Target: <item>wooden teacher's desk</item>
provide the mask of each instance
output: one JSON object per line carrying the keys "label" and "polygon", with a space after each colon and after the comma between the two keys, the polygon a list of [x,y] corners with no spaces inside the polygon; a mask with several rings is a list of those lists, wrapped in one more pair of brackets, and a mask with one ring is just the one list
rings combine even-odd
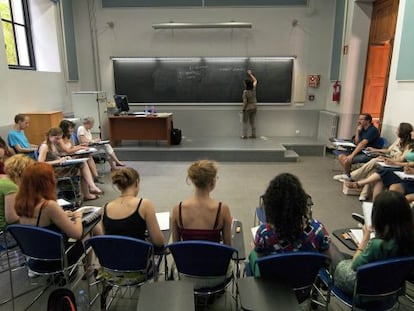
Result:
{"label": "wooden teacher's desk", "polygon": [[169,146],[171,143],[171,133],[172,113],[158,113],[154,115],[145,115],[141,114],[131,115],[109,116],[109,137],[112,145],[117,145],[123,140],[165,140]]}

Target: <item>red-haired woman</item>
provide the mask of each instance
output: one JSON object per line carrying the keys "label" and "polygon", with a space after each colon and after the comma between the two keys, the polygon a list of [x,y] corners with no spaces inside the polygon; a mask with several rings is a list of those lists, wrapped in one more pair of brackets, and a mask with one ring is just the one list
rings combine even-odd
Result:
{"label": "red-haired woman", "polygon": [[15,202],[15,208],[17,213],[20,217],[20,223],[30,225],[46,228],[55,231],[62,232],[70,238],[81,239],[83,229],[81,220],[82,214],[81,212],[66,213],[57,203],[55,190],[56,186],[56,181],[54,171],[52,166],[45,163],[37,162],[28,166],[23,174],[18,193]]}
{"label": "red-haired woman", "polygon": [[[66,212],[60,207],[56,201],[56,193],[55,195],[56,181],[54,171],[52,166],[45,163],[37,162],[27,167],[23,174],[18,193],[15,202],[15,209],[20,218],[20,223],[44,228],[58,232],[64,233],[67,237],[78,240],[68,253],[68,262],[74,262],[84,251],[81,239],[83,230],[82,221],[82,212]],[[31,264],[35,265],[39,268],[43,267],[45,268],[50,265],[33,260]]]}

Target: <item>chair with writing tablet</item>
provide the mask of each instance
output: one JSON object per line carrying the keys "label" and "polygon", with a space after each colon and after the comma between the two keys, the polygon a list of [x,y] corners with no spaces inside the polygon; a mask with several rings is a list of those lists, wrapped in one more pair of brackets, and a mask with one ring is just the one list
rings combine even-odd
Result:
{"label": "chair with writing tablet", "polygon": [[70,283],[72,278],[77,276],[78,267],[83,266],[83,271],[86,271],[86,254],[81,242],[77,242],[72,244],[68,243],[67,238],[64,234],[43,228],[29,225],[9,225],[7,229],[15,239],[23,254],[26,258],[26,266],[33,275],[49,277],[45,285],[38,295],[34,298],[27,308],[28,308],[52,285],[63,277],[63,281],[66,286],[75,287],[83,275],[79,275],[76,281]]}
{"label": "chair with writing tablet", "polygon": [[[130,237],[115,235],[102,235],[90,238],[86,242],[86,248],[91,247],[96,255],[102,268],[102,280],[101,305],[101,310],[108,310],[118,292],[138,287],[148,281],[156,278],[156,271],[154,261],[154,249],[152,244],[148,242]],[[109,297],[109,301],[107,301],[109,292],[113,292]]]}
{"label": "chair with writing tablet", "polygon": [[[207,298],[212,297],[216,294],[224,292],[226,288],[233,284],[234,280],[234,275],[238,275],[238,270],[229,277],[227,274],[232,259],[237,252],[234,248],[223,244],[207,241],[193,240],[191,241],[182,241],[170,244],[165,248],[171,252],[177,269],[179,278],[187,280],[204,278],[207,279],[211,278],[222,279],[218,285],[201,287],[194,286],[194,296],[199,299],[195,302],[202,305],[207,304],[208,300]],[[235,265],[237,270],[239,265]]]}
{"label": "chair with writing tablet", "polygon": [[366,264],[357,268],[356,273],[356,279],[352,295],[347,294],[337,287],[331,275],[325,270],[321,271],[319,275],[321,280],[329,287],[327,299],[329,303],[330,295],[334,296],[342,303],[353,310],[369,310],[376,311],[389,310],[399,304],[399,297],[405,294],[405,282],[409,277],[414,268],[414,256],[402,257],[388,259]]}
{"label": "chair with writing tablet", "polygon": [[254,265],[255,269],[259,269],[260,273],[260,278],[280,283],[287,285],[294,290],[299,303],[303,302],[311,297],[313,286],[319,270],[323,269],[329,265],[330,260],[328,256],[317,252],[286,252],[267,256],[257,259]]}

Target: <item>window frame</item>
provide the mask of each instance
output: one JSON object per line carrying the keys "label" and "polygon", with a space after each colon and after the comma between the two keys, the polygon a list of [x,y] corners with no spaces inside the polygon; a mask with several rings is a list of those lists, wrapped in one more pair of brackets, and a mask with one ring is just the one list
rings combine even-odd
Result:
{"label": "window frame", "polygon": [[[16,51],[17,64],[8,64],[8,68],[11,69],[36,70],[36,65],[34,52],[34,48],[32,34],[31,24],[30,11],[29,7],[28,0],[21,0],[22,6],[22,13],[24,20],[24,24],[14,21],[14,14],[12,4],[12,0],[8,0],[10,9],[11,20],[1,18],[1,22],[10,24],[13,30],[14,43],[14,47]],[[29,61],[29,65],[21,65],[20,62],[19,50],[17,45],[17,41],[15,27],[16,25],[20,27],[24,27],[26,38],[26,43],[28,51],[27,50]],[[6,44],[5,40],[3,44]]]}

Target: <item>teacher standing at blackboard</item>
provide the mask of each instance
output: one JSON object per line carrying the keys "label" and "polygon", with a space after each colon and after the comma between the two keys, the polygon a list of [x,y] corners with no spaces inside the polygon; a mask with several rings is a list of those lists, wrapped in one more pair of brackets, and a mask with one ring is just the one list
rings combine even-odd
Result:
{"label": "teacher standing at blackboard", "polygon": [[[242,139],[251,138],[256,138],[256,128],[255,121],[257,109],[256,89],[257,81],[251,70],[248,70],[247,73],[249,76],[249,78],[245,80],[245,89],[242,94],[243,106],[242,113],[243,129],[243,133],[241,137]],[[251,136],[248,136],[248,131],[249,123],[251,128]]]}

